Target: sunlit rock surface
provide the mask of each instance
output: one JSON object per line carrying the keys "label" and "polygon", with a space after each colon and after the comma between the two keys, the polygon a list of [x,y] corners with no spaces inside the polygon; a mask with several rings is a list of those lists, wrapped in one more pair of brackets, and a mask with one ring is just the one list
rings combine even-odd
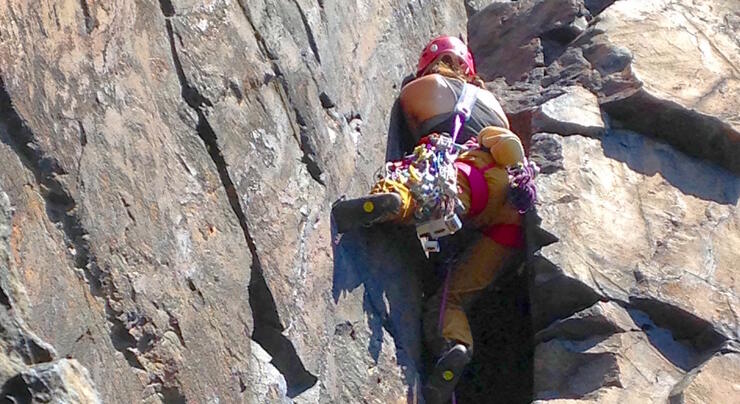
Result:
{"label": "sunlit rock surface", "polygon": [[434,290],[443,259],[425,260],[411,229],[385,225],[339,236],[331,229],[331,202],[367,192],[384,157],[398,154],[399,139],[388,138],[392,104],[426,40],[439,34],[467,35],[482,77],[501,100],[532,159],[541,167],[537,213],[529,216],[527,265],[507,269],[470,311],[477,352],[458,390],[458,402],[614,403],[674,403],[729,402],[738,394],[737,377],[740,164],[738,2],[643,0],[400,1],[149,0],[134,2],[9,0],[0,5],[0,327],[0,383],[3,396],[18,400],[86,402],[416,403],[429,359],[419,335],[423,298]]}

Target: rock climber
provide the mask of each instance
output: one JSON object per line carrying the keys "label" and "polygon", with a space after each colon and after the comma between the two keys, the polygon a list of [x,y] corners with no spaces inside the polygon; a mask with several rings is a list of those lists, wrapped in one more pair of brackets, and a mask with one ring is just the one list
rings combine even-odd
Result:
{"label": "rock climber", "polygon": [[[406,133],[416,145],[414,153],[417,157],[435,149],[454,127],[458,109],[464,94],[475,93],[468,106],[464,124],[454,140],[460,152],[454,155],[453,172],[456,177],[456,212],[467,227],[479,234],[453,263],[445,283],[426,303],[423,321],[424,337],[428,348],[437,359],[424,388],[425,401],[430,404],[449,402],[463,369],[472,358],[473,339],[465,311],[476,297],[493,281],[496,273],[520,252],[524,244],[522,226],[523,213],[533,207],[536,197],[533,180],[538,168],[526,159],[524,149],[518,136],[510,131],[508,120],[495,96],[484,88],[483,82],[476,72],[473,56],[466,45],[456,37],[442,36],[434,39],[425,47],[419,60],[416,77],[402,88],[399,101],[405,123]],[[368,196],[335,202],[332,212],[337,229],[341,233],[363,226],[389,221],[418,225],[425,192],[440,196],[417,183],[429,173],[419,172],[422,168],[433,171],[434,164],[404,164],[402,160],[389,162],[390,171],[377,182]],[[396,168],[407,175],[395,175]]]}

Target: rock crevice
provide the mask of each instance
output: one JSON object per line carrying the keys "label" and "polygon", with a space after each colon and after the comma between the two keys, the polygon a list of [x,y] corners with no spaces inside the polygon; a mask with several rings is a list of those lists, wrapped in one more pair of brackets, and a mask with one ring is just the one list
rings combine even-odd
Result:
{"label": "rock crevice", "polygon": [[289,397],[294,397],[316,384],[316,377],[306,370],[290,340],[282,334],[283,329],[272,293],[264,279],[262,266],[257,247],[251,234],[248,222],[224,157],[219,145],[218,137],[207,117],[207,109],[215,107],[213,103],[189,83],[179,56],[175,33],[170,18],[176,17],[176,11],[170,0],[160,0],[160,6],[164,17],[172,55],[172,59],[182,91],[182,98],[197,116],[196,132],[201,139],[218,172],[223,187],[232,210],[237,219],[252,257],[250,283],[248,288],[250,304],[252,308],[254,329],[251,338],[262,346],[272,356],[272,362],[286,379]]}

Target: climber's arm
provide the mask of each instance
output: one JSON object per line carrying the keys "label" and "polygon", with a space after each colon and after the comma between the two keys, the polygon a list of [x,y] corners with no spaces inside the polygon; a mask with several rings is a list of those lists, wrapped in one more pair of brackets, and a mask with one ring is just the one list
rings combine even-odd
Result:
{"label": "climber's arm", "polygon": [[523,147],[518,136],[509,130],[504,128],[491,126],[483,129],[478,136],[478,140],[481,145],[489,149],[492,156],[497,164],[507,167],[519,164],[523,164],[525,160],[525,155]]}
{"label": "climber's arm", "polygon": [[387,144],[386,151],[386,161],[390,161],[399,160],[413,149],[413,137],[410,132],[399,100],[396,100],[391,110]]}

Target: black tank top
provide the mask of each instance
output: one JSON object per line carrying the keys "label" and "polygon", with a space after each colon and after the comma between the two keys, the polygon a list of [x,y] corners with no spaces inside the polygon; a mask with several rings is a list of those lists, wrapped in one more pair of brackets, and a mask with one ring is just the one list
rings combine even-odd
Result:
{"label": "black tank top", "polygon": [[[476,137],[483,128],[490,126],[506,127],[506,123],[490,108],[479,100],[476,100],[471,112],[470,116],[463,128],[457,139],[457,143],[463,143],[472,137]],[[416,140],[428,134],[445,132],[451,133],[454,121],[454,113],[451,111],[448,113],[437,115],[422,122],[419,128]],[[443,76],[443,78],[452,90],[456,100],[460,98],[464,84],[461,80],[451,79]]]}

